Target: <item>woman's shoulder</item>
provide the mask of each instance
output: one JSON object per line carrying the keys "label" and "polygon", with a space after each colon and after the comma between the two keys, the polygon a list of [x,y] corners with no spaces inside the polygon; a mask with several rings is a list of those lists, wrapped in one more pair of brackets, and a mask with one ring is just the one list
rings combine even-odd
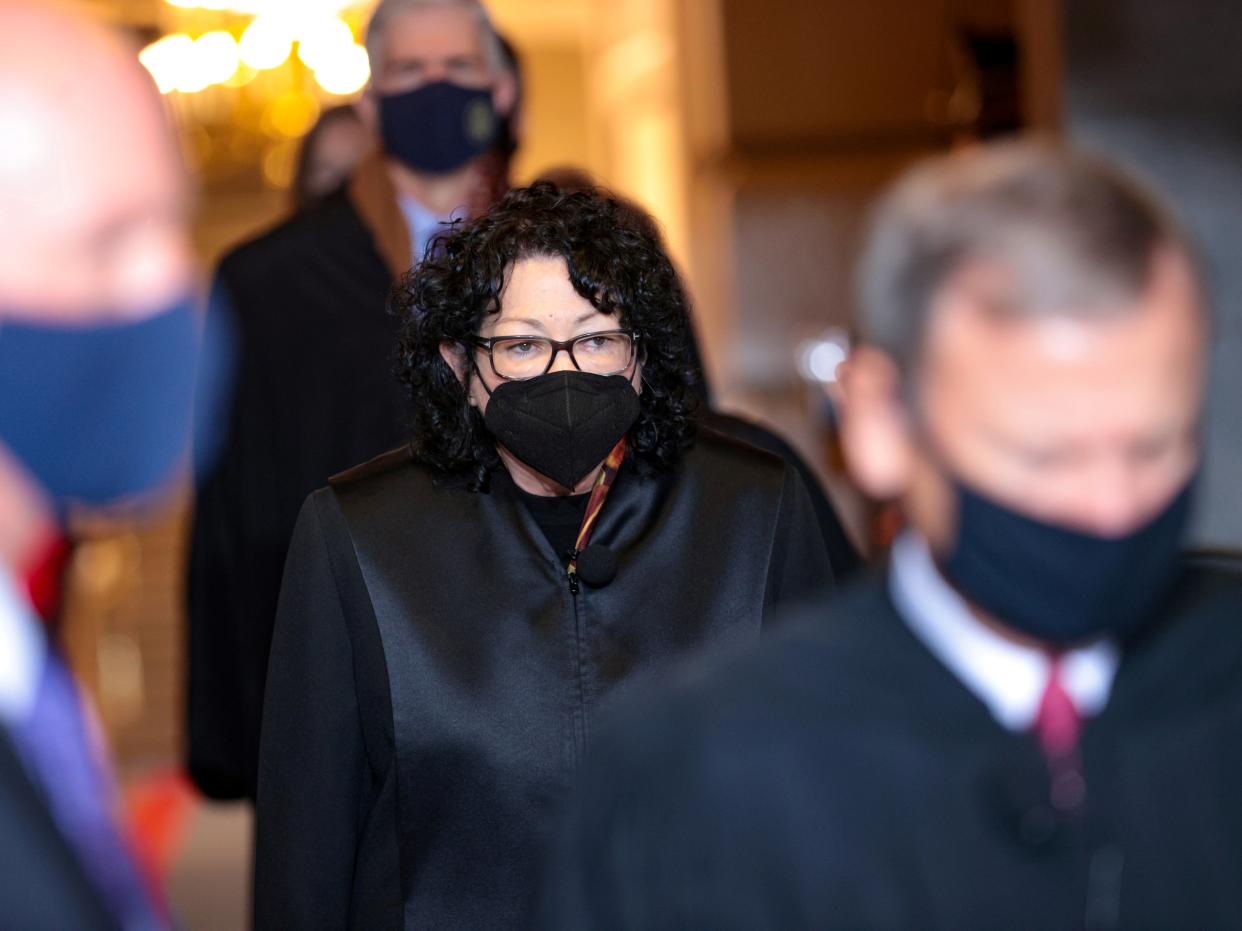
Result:
{"label": "woman's shoulder", "polygon": [[364,526],[390,527],[403,524],[408,528],[415,528],[455,516],[477,496],[470,491],[467,478],[437,475],[430,467],[414,458],[409,446],[404,445],[329,478],[329,487],[319,493],[328,499],[354,531]]}
{"label": "woman's shoulder", "polygon": [[778,455],[709,426],[700,425],[694,446],[684,455],[683,466],[693,472],[709,473],[714,477],[731,477],[738,481],[780,485],[783,481],[787,470],[785,461]]}
{"label": "woman's shoulder", "polygon": [[359,487],[391,483],[395,477],[408,479],[422,472],[413,458],[410,446],[407,444],[380,454],[369,460],[330,477],[329,484],[332,489],[339,493]]}

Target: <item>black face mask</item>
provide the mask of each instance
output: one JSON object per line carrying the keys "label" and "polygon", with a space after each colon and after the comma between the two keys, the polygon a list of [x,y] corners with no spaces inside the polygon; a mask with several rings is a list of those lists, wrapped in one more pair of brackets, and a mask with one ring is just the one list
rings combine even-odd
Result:
{"label": "black face mask", "polygon": [[1113,538],[1079,532],[1021,515],[955,482],[959,509],[956,541],[939,565],[946,578],[968,599],[1006,625],[1040,640],[1060,645],[1108,634],[1121,637],[1135,630],[1158,607],[1176,575],[1181,540],[1190,510],[1193,482],[1189,482],[1157,516],[1127,535]]}
{"label": "black face mask", "polygon": [[504,382],[491,392],[484,421],[496,439],[525,464],[567,488],[572,488],[601,463],[639,417],[640,400],[630,381],[622,375],[604,376],[574,371],[550,373],[526,380]]}
{"label": "black face mask", "polygon": [[446,82],[435,82],[404,93],[380,97],[379,107],[381,135],[385,151],[416,171],[431,173],[449,173],[461,167],[486,150],[496,137],[498,125],[490,88],[473,89]]}

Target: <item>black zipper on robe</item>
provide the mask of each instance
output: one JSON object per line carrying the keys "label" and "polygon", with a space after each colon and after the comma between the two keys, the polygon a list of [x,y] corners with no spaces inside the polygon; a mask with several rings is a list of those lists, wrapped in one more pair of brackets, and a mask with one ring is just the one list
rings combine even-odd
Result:
{"label": "black zipper on robe", "polygon": [[574,622],[574,661],[578,698],[577,708],[575,710],[574,735],[575,739],[575,764],[580,763],[585,753],[587,736],[587,709],[586,686],[584,679],[584,660],[583,655],[584,635],[579,600],[581,588],[580,582],[574,574],[569,574],[569,586],[573,608]]}

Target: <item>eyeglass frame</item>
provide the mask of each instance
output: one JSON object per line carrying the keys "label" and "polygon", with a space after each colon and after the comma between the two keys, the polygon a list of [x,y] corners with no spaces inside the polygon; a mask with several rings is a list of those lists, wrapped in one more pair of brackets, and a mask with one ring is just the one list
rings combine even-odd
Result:
{"label": "eyeglass frame", "polygon": [[[629,337],[631,348],[630,356],[625,365],[608,376],[621,374],[630,368],[636,360],[640,334],[630,329],[619,328],[610,330],[593,332],[579,335],[567,341],[555,340],[545,336],[527,335],[508,335],[489,337],[473,337],[469,342],[476,348],[488,351],[489,366],[496,377],[506,381],[524,381],[539,377],[548,373],[554,365],[559,354],[563,351],[567,353],[576,371],[586,374],[597,374],[584,371],[578,363],[572,349],[573,345],[582,340],[603,336],[623,334]],[[506,376],[498,372],[495,365],[493,352],[494,342],[510,340],[543,342],[551,345],[552,352],[545,370],[539,374],[522,377]]]}

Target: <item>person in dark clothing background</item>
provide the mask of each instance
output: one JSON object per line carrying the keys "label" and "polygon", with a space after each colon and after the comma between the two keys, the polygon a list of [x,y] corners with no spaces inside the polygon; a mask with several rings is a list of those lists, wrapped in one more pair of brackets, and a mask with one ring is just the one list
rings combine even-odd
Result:
{"label": "person in dark clothing background", "polygon": [[900,501],[907,524],[884,574],[800,611],[749,655],[687,673],[676,686],[619,710],[599,733],[550,866],[541,926],[553,929],[1041,928],[1242,927],[1242,575],[1184,560],[1179,552],[1198,464],[1209,323],[1193,250],[1157,202],[1115,167],[1081,151],[1013,141],[931,160],[903,178],[876,212],[861,272],[862,340],[844,373],[843,441],[855,478],[876,499]]}
{"label": "person in dark clothing background", "polygon": [[343,475],[307,499],[290,548],[273,645],[263,721],[256,817],[255,915],[257,928],[527,927],[538,866],[553,818],[591,736],[594,709],[608,694],[652,678],[696,651],[746,644],[758,636],[776,608],[832,583],[832,571],[813,509],[798,473],[777,457],[697,427],[698,380],[683,289],[653,229],[622,203],[596,192],[564,193],[543,182],[513,191],[486,215],[458,229],[412,273],[404,290],[402,356],[414,414],[411,444]]}
{"label": "person in dark clothing background", "polygon": [[408,436],[405,395],[394,373],[397,323],[386,311],[390,290],[449,219],[479,213],[504,187],[512,139],[498,137],[516,95],[514,74],[484,8],[473,0],[383,0],[372,15],[366,38],[373,81],[355,108],[382,142],[382,148],[363,159],[342,189],[224,257],[216,273],[214,307],[232,308],[238,345],[237,382],[230,427],[219,465],[197,496],[188,572],[188,770],[200,789],[213,798],[253,797],[263,691],[282,568],[298,509],[306,495],[333,475],[402,442]]}

